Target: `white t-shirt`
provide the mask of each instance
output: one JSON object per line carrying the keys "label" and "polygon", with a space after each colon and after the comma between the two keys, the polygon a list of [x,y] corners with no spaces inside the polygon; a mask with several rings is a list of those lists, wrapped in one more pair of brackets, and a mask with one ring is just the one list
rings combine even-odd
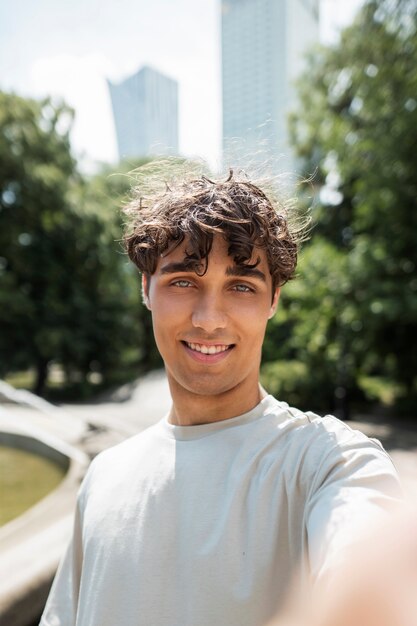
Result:
{"label": "white t-shirt", "polygon": [[206,425],[181,427],[173,425],[165,419],[140,434],[100,454],[92,463],[79,492],[73,539],[58,570],[40,626],[262,626],[282,603],[292,579],[320,576],[326,568],[333,567],[363,525],[389,507],[402,494],[393,464],[378,442],[371,440],[333,417],[303,413],[269,396],[251,411],[238,417]]}

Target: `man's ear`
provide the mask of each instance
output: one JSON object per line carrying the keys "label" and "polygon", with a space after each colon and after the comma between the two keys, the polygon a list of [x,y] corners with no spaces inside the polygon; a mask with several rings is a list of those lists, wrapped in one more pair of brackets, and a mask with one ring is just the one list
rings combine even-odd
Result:
{"label": "man's ear", "polygon": [[148,310],[151,310],[151,308],[149,296],[150,278],[147,274],[143,273],[142,276],[142,298],[144,303]]}
{"label": "man's ear", "polygon": [[280,288],[276,288],[274,294],[273,299],[268,317],[268,319],[271,319],[274,315],[276,311],[277,308],[280,295]]}

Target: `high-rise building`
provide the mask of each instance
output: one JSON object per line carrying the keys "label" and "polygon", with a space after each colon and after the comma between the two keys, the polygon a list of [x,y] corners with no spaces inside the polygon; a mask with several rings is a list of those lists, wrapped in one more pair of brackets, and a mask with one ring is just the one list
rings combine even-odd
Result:
{"label": "high-rise building", "polygon": [[275,160],[283,154],[283,164],[288,168],[294,165],[288,140],[287,117],[295,102],[294,82],[303,68],[303,54],[319,39],[319,0],[222,0],[222,84],[223,106],[223,150],[226,164],[234,159],[234,151],[244,152],[253,160],[271,157]]}
{"label": "high-rise building", "polygon": [[178,85],[176,81],[149,67],[145,66],[132,76],[117,84],[108,81],[112,104],[118,146],[119,158],[125,158],[178,154]]}

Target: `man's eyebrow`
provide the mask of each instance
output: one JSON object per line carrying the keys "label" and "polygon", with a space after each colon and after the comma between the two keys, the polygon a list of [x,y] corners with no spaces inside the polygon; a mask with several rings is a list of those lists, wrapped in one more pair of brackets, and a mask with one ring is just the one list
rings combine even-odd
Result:
{"label": "man's eyebrow", "polygon": [[[256,278],[266,283],[266,277],[264,273],[258,269],[251,267],[243,266],[236,266],[228,266],[226,269],[226,275],[236,277],[249,277]],[[172,262],[160,268],[161,274],[182,273],[180,272],[190,273],[195,272],[186,262],[182,261],[183,262]]]}
{"label": "man's eyebrow", "polygon": [[243,265],[237,265],[233,266],[229,266],[226,270],[226,276],[249,277],[257,278],[266,283],[266,277],[264,273],[258,269],[252,267],[248,267]]}

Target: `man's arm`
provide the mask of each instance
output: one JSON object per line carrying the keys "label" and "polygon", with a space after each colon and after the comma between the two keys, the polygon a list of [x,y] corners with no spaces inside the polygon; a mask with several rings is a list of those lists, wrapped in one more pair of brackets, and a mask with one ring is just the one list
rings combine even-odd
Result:
{"label": "man's arm", "polygon": [[409,533],[417,517],[407,511],[399,478],[391,459],[379,443],[349,429],[338,429],[337,433],[330,431],[331,437],[323,445],[319,442],[313,454],[315,470],[305,511],[306,552],[304,562],[300,564],[303,575],[290,591],[286,607],[267,626],[382,626],[402,626],[403,609],[407,609],[409,615],[417,614],[417,595],[408,593],[410,582],[417,582],[417,541],[415,533]]}
{"label": "man's arm", "polygon": [[356,543],[376,526],[381,524],[403,499],[403,494],[398,475],[392,461],[379,442],[368,438],[346,427],[346,431],[338,439],[327,455],[323,457],[317,472],[316,483],[307,503],[306,514],[306,526],[308,545],[309,568],[314,580],[320,578],[329,570],[340,565]]}

